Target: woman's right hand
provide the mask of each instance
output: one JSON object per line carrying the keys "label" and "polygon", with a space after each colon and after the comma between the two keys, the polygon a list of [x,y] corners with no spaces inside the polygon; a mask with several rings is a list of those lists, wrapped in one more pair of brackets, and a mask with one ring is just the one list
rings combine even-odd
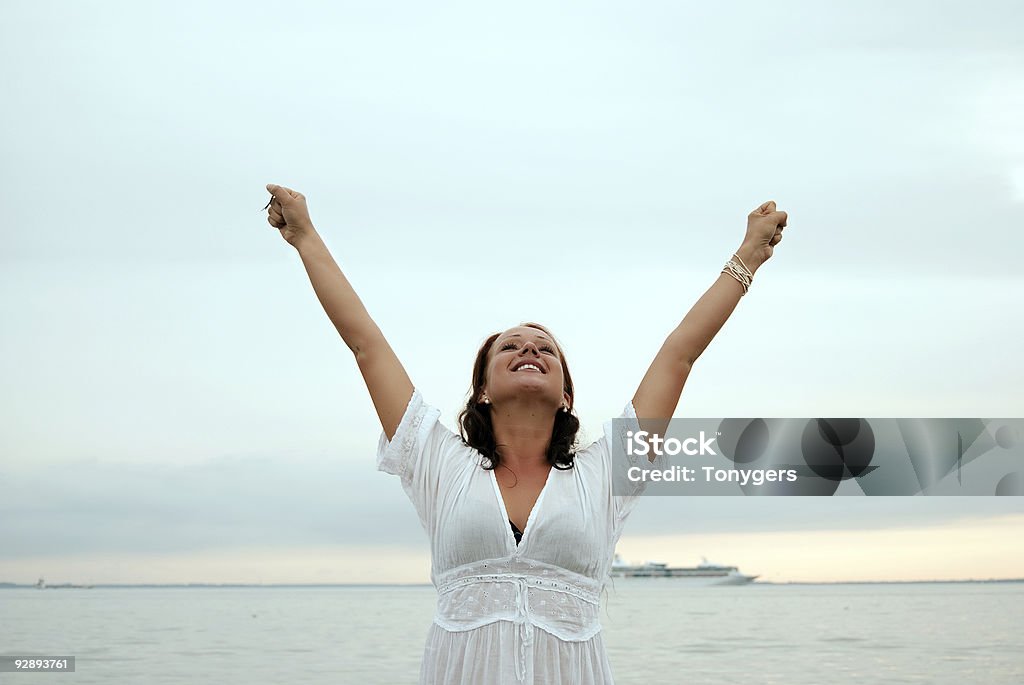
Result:
{"label": "woman's right hand", "polygon": [[265,188],[274,196],[268,207],[268,222],[274,227],[279,229],[283,238],[295,248],[300,238],[314,231],[307,207],[305,196],[298,192],[285,187],[269,183]]}

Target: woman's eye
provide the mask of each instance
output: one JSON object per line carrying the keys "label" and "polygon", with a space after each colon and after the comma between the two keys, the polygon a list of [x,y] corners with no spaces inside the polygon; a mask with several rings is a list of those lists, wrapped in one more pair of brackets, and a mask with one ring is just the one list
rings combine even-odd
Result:
{"label": "woman's eye", "polygon": [[[513,349],[518,349],[517,343],[513,341],[510,341],[505,343],[500,347],[500,351],[503,351]],[[557,355],[554,349],[550,346],[545,344],[539,347],[538,349],[553,355]]]}

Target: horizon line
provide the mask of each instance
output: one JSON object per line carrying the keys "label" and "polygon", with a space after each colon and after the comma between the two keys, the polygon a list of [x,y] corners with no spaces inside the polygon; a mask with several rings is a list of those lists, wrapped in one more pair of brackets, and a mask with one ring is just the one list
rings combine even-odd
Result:
{"label": "horizon line", "polygon": [[[24,588],[35,589],[84,589],[107,588],[146,588],[233,587],[280,588],[315,587],[435,587],[431,582],[393,583],[205,583],[201,582],[181,583],[104,583],[83,585],[64,583],[45,585],[41,588],[36,584],[25,584],[0,581],[0,589]],[[805,581],[754,581],[745,585],[840,585],[863,584],[930,584],[953,583],[1024,583],[1024,577],[1017,578],[957,579],[873,580]],[[665,580],[670,583],[673,579],[641,578],[644,582]]]}

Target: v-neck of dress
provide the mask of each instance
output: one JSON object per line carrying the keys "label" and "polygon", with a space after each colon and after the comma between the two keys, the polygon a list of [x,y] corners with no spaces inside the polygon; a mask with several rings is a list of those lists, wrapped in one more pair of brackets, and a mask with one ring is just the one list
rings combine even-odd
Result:
{"label": "v-neck of dress", "polygon": [[[531,533],[535,516],[541,504],[552,478],[553,467],[549,471],[544,484],[528,515],[527,521],[519,542],[516,544],[514,533],[509,525],[503,525],[506,535],[506,539],[512,541],[513,555],[517,555],[524,546]],[[501,511],[502,517],[506,522],[511,523],[511,519],[508,513],[494,470],[490,468],[489,472],[495,494]]]}

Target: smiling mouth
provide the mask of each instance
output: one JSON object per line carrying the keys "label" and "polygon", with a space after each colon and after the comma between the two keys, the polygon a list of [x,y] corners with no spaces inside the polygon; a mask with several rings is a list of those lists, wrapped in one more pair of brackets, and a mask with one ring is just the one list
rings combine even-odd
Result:
{"label": "smiling mouth", "polygon": [[520,371],[532,372],[545,373],[538,365],[531,362],[526,362],[519,365],[513,369],[513,372],[522,372]]}

